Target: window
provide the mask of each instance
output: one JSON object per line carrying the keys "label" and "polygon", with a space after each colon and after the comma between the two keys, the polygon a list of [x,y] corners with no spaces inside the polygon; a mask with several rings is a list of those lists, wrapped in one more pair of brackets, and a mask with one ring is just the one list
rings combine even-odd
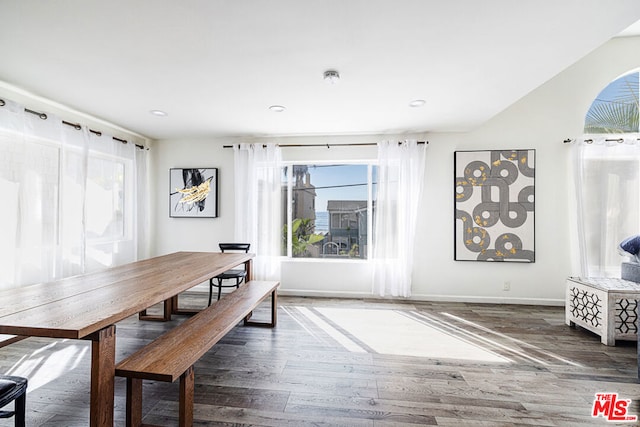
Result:
{"label": "window", "polygon": [[640,73],[634,70],[613,81],[604,88],[593,102],[585,118],[584,131],[591,135],[579,144],[579,157],[576,170],[579,186],[576,190],[579,211],[577,216],[583,275],[606,277],[620,277],[620,263],[625,260],[618,251],[618,246],[622,240],[638,233],[640,229],[640,197],[637,190],[640,185],[640,146],[638,142],[639,123]]}
{"label": "window", "polygon": [[371,218],[374,214],[373,193],[374,185],[372,181],[376,167],[372,164],[291,164],[283,168],[282,179],[283,197],[282,254],[297,258],[367,259],[371,233]]}
{"label": "window", "polygon": [[600,93],[593,102],[586,115],[584,132],[592,134],[607,133],[632,133],[639,132],[639,122],[640,74],[639,72],[632,72],[621,77],[613,81],[603,90]]}
{"label": "window", "polygon": [[123,239],[126,235],[125,224],[129,225],[131,221],[125,221],[125,179],[125,160],[100,156],[89,155],[86,204],[86,228],[87,238],[94,241],[111,242]]}
{"label": "window", "polygon": [[582,200],[584,212],[584,241],[586,246],[588,265],[588,270],[594,275],[609,277],[619,277],[621,258],[618,248],[619,243],[626,238],[638,234],[638,226],[640,222],[640,196],[637,190],[640,183],[640,158],[616,158],[612,156],[608,158],[589,158],[584,160],[585,172],[583,178],[584,191]]}

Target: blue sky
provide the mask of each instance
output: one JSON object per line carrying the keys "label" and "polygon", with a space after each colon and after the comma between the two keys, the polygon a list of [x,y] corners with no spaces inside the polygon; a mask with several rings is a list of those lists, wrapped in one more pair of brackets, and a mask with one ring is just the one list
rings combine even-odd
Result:
{"label": "blue sky", "polygon": [[629,96],[630,90],[636,93],[636,98],[638,95],[638,89],[639,73],[635,72],[621,77],[612,82],[604,89],[600,92],[595,101],[608,102],[614,101],[625,95]]}
{"label": "blue sky", "polygon": [[[311,175],[311,183],[317,188],[316,211],[325,211],[326,209],[328,200],[367,200],[367,165],[317,165],[316,167],[310,166],[309,171]],[[366,184],[358,186],[322,189],[317,187],[333,187],[351,184]]]}

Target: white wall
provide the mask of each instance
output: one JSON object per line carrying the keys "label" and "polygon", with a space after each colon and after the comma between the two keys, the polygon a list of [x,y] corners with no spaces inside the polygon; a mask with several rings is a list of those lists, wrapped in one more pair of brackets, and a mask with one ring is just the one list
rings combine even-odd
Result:
{"label": "white wall", "polygon": [[[525,97],[473,132],[409,135],[430,141],[426,161],[425,196],[422,203],[422,217],[417,229],[416,259],[413,278],[413,298],[472,301],[562,304],[564,299],[564,278],[575,273],[569,217],[572,190],[569,186],[568,157],[571,148],[561,142],[566,138],[575,138],[581,134],[585,114],[591,102],[601,89],[617,77],[640,66],[640,37],[613,39]],[[517,148],[536,149],[536,262],[532,264],[453,262],[453,152],[458,150],[511,149]],[[152,255],[182,250],[217,251],[217,242],[234,239],[233,151],[221,145],[249,141],[232,138],[208,138],[199,140],[179,139],[155,142],[151,145]],[[356,261],[328,262],[292,260],[284,262],[282,272],[282,292],[306,295],[370,296],[370,270],[368,264]],[[219,219],[168,218],[168,170],[172,167],[219,167]],[[125,138],[144,139],[127,130],[0,82],[0,95],[29,107],[55,113],[67,120],[80,122]],[[358,147],[333,149],[319,148],[286,149],[286,159],[322,160],[331,158],[339,160],[375,157],[375,149]],[[324,143],[377,142],[383,139],[403,139],[408,135],[370,135],[366,136],[266,138],[260,141],[296,143]],[[511,291],[502,291],[505,280],[511,283]],[[527,68],[536,64],[522,64]]]}
{"label": "white wall", "polygon": [[[152,210],[153,214],[152,255],[164,254],[179,251],[218,251],[218,242],[233,241],[234,221],[233,150],[221,148],[228,140],[205,139],[207,140],[186,140],[156,141],[151,154],[152,164],[152,180],[153,190]],[[218,168],[218,218],[169,218],[169,168],[203,168]]]}
{"label": "white wall", "polygon": [[[570,237],[570,196],[568,162],[570,148],[562,140],[580,136],[586,112],[592,100],[609,82],[625,72],[640,66],[640,38],[624,38],[611,41],[528,95],[473,132],[417,135],[428,140],[425,186],[421,220],[418,226],[413,281],[413,299],[424,299],[549,304],[563,304],[565,278],[572,273],[572,243]],[[531,264],[516,263],[453,262],[453,152],[458,150],[513,149],[536,149],[536,262]],[[156,255],[179,250],[216,250],[217,242],[233,239],[234,220],[233,197],[233,152],[221,145],[240,142],[232,138],[213,139],[158,141],[152,151],[155,206],[154,246]],[[283,265],[282,292],[309,295],[370,296],[370,272],[367,264],[362,262],[330,263],[316,261],[290,260]],[[220,217],[216,219],[168,219],[168,170],[172,167],[220,167]],[[321,160],[323,156],[334,155],[338,159],[376,156],[368,147],[340,148],[340,153],[323,148],[287,149],[284,156]],[[405,138],[401,136],[370,136],[283,138],[263,139],[270,142],[313,143],[376,142],[383,139]],[[503,291],[504,281],[510,281],[511,291]]]}

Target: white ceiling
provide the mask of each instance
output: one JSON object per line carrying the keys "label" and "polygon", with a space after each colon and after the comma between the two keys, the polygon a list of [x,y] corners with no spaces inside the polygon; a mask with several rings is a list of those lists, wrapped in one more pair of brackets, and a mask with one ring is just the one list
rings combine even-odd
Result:
{"label": "white ceiling", "polygon": [[[231,135],[291,135],[385,133],[468,130],[478,126],[640,19],[640,0],[359,0],[99,0],[1,0],[0,5],[0,80],[9,84],[155,139]],[[326,69],[337,69],[343,77],[338,85],[327,85],[321,77]],[[408,103],[416,98],[427,101],[422,108],[409,108]],[[161,119],[148,113],[153,109],[165,110],[169,115]],[[286,106],[286,112],[274,113],[267,109],[274,104]]]}

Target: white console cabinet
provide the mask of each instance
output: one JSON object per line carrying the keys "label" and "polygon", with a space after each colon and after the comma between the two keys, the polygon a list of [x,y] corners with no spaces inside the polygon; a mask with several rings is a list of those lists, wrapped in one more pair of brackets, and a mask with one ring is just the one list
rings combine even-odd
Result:
{"label": "white console cabinet", "polygon": [[638,324],[637,303],[640,298],[640,283],[616,278],[587,278],[569,277],[566,283],[566,303],[565,307],[566,323],[571,326],[578,325],[599,335],[603,344],[614,346],[616,340],[637,340]]}

